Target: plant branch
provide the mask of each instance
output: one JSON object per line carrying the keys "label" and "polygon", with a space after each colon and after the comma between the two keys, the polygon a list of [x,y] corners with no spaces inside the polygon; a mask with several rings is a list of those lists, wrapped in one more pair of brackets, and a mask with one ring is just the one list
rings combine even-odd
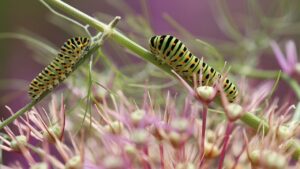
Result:
{"label": "plant branch", "polygon": [[241,116],[240,120],[242,121],[249,126],[257,131],[264,132],[262,133],[267,133],[269,130],[269,126],[266,121],[263,120],[258,117],[252,113],[248,112],[247,112],[242,116]]}
{"label": "plant branch", "polygon": [[298,82],[294,79],[288,76],[288,75],[284,73],[283,72],[281,76],[282,78],[282,79],[286,81],[288,84],[293,90],[296,95],[298,100],[300,100],[300,87]]}

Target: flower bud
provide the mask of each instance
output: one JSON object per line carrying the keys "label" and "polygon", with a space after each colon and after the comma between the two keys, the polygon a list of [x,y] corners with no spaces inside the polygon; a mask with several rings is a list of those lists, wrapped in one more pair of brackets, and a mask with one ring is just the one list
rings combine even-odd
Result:
{"label": "flower bud", "polygon": [[204,152],[204,156],[207,158],[213,158],[217,157],[220,153],[220,149],[217,147],[218,146],[211,143],[205,142]]}
{"label": "flower bud", "polygon": [[121,134],[124,128],[124,127],[123,123],[122,123],[118,121],[115,121],[111,123],[104,126],[104,129],[108,132],[114,134]]}
{"label": "flower bud", "polygon": [[209,129],[207,129],[206,132],[206,138],[207,142],[212,143],[214,143],[216,140],[216,136],[215,132]]}
{"label": "flower bud", "polygon": [[107,156],[103,159],[103,162],[104,168],[109,169],[121,169],[125,166],[123,166],[123,162],[121,158],[117,156],[109,155]]}
{"label": "flower bud", "polygon": [[215,89],[213,87],[209,86],[201,86],[196,89],[198,95],[202,100],[206,101],[210,101],[215,97],[216,93]]}
{"label": "flower bud", "polygon": [[253,150],[253,151],[249,153],[249,158],[251,162],[251,164],[255,166],[258,165],[260,158],[260,153],[262,153],[258,150]]}
{"label": "flower bud", "polygon": [[81,157],[79,156],[75,156],[71,158],[66,162],[65,167],[65,169],[81,169],[82,167]]}
{"label": "flower bud", "polygon": [[300,62],[296,63],[295,67],[295,71],[299,74],[300,74],[300,63],[298,63]]}
{"label": "flower bud", "polygon": [[175,169],[196,169],[196,166],[192,163],[188,162],[186,163],[179,163],[177,164]]}
{"label": "flower bud", "polygon": [[22,147],[26,146],[28,140],[27,140],[26,136],[22,135],[18,135],[20,136],[16,136],[14,140],[11,141],[11,148],[15,151],[19,151],[20,149],[20,147]]}
{"label": "flower bud", "polygon": [[243,111],[243,109],[239,104],[233,103],[229,103],[231,104],[228,104],[226,108],[228,113],[229,119],[235,119],[240,116]]}
{"label": "flower bud", "polygon": [[265,168],[279,169],[283,169],[286,167],[287,163],[287,159],[282,155],[274,151],[268,150],[257,150],[257,149],[251,152],[250,151],[249,158],[250,160],[252,165],[257,166],[259,166]]}
{"label": "flower bud", "polygon": [[172,146],[176,148],[180,146],[182,142],[182,138],[181,136],[178,132],[172,131],[168,134],[169,141],[171,142]]}
{"label": "flower bud", "polygon": [[283,141],[289,139],[293,134],[292,128],[291,130],[289,127],[285,126],[279,126],[279,127],[276,134],[278,135],[276,135],[278,139]]}
{"label": "flower bud", "polygon": [[288,139],[284,145],[283,143],[283,147],[285,151],[294,151],[295,147],[299,147],[300,143],[300,141],[297,139],[289,139],[289,141]]}
{"label": "flower bud", "polygon": [[167,134],[163,128],[159,128],[158,126],[151,126],[150,128],[150,132],[156,139],[160,141],[166,138],[167,138]]}
{"label": "flower bud", "polygon": [[171,126],[179,132],[183,132],[187,130],[188,128],[189,123],[187,119],[183,118],[176,118],[178,119],[174,119],[171,123]]}
{"label": "flower bud", "polygon": [[133,156],[137,154],[137,150],[135,146],[131,144],[126,144],[124,147],[124,151],[128,154]]}
{"label": "flower bud", "polygon": [[53,125],[48,128],[48,130],[43,131],[43,138],[50,142],[51,143],[55,143],[55,137],[58,138],[60,137],[61,133],[61,129],[59,125],[57,124]]}
{"label": "flower bud", "polygon": [[130,114],[130,117],[134,125],[138,125],[143,118],[144,118],[145,114],[146,114],[144,110],[138,110],[134,111],[134,112]]}
{"label": "flower bud", "polygon": [[273,151],[268,151],[270,152],[267,152],[265,156],[266,158],[266,166],[268,166],[270,168],[278,169],[282,169],[286,168],[287,160],[284,156],[278,153]]}
{"label": "flower bud", "polygon": [[148,139],[149,135],[147,131],[142,129],[140,129],[133,131],[131,134],[131,138],[133,142],[139,145],[140,144],[145,144]]}
{"label": "flower bud", "polygon": [[31,166],[30,165],[30,169],[48,169],[48,167],[47,163],[41,162],[43,163],[36,163]]}

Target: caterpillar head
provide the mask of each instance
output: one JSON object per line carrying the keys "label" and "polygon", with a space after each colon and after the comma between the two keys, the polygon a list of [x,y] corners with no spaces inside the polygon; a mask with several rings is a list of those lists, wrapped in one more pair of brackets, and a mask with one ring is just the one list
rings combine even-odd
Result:
{"label": "caterpillar head", "polygon": [[157,45],[158,45],[157,41],[159,36],[154,36],[150,38],[149,42],[150,50],[153,54],[158,55],[159,53],[159,51],[157,49]]}

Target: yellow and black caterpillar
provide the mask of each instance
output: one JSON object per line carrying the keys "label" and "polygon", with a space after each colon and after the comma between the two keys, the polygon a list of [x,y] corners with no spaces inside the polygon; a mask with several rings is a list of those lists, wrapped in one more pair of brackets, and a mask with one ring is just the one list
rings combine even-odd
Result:
{"label": "yellow and black caterpillar", "polygon": [[89,38],[81,37],[75,37],[67,40],[61,48],[58,54],[50,64],[40,73],[38,75],[35,79],[33,79],[29,86],[29,90],[28,93],[32,100],[37,100],[44,93],[51,90],[55,87],[69,75],[73,70],[74,66],[84,55],[88,50],[90,45],[90,41]]}
{"label": "yellow and black caterpillar", "polygon": [[[170,35],[162,35],[160,36],[154,36],[149,40],[150,45],[150,49],[152,53],[159,57],[158,59],[167,64],[175,71],[184,78],[189,81],[193,81],[193,74],[199,75],[201,71],[202,75],[202,84],[207,85],[212,85],[217,81],[215,80],[223,79],[221,74],[213,68],[191,53],[185,45],[178,39]],[[238,95],[238,91],[236,87],[228,78],[224,78],[224,80],[222,83],[224,91],[227,97],[230,102],[234,102]]]}

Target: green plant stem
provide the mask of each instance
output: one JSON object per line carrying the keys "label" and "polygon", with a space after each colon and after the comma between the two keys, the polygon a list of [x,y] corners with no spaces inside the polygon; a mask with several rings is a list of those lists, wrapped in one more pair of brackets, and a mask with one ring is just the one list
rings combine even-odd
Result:
{"label": "green plant stem", "polygon": [[290,142],[290,149],[291,147],[294,151],[293,156],[294,159],[299,159],[300,155],[300,143],[298,139],[291,139]]}
{"label": "green plant stem", "polygon": [[248,77],[258,78],[265,79],[274,79],[278,76],[278,72],[280,71],[264,70],[254,69],[250,67],[246,67],[243,65],[238,65],[236,64],[231,67],[231,71],[232,71],[238,74],[247,76]]}
{"label": "green plant stem", "polygon": [[246,124],[251,127],[257,131],[258,131],[262,132],[267,133],[269,129],[269,126],[266,121],[265,121],[261,119],[255,115],[249,112],[247,112],[239,119],[242,121]]}
{"label": "green plant stem", "polygon": [[298,99],[299,101],[300,99],[300,87],[297,81],[294,79],[290,77],[288,77],[290,76],[284,73],[282,73],[282,76],[281,76],[283,80],[285,80],[293,90],[296,95]]}
{"label": "green plant stem", "polygon": [[[233,66],[231,70],[241,75],[244,75],[249,77],[267,79],[276,79],[276,78],[278,75],[279,71],[253,69],[253,68],[241,66],[236,65],[234,66]],[[288,84],[292,89],[295,93],[299,101],[300,99],[300,87],[297,81],[285,73],[281,73],[281,78],[288,83]]]}
{"label": "green plant stem", "polygon": [[[274,79],[278,76],[278,72],[280,71],[265,70],[263,70],[248,68],[243,68],[236,66],[232,68],[232,70],[239,73],[239,74],[244,75],[249,77],[267,79]],[[300,99],[300,87],[297,81],[285,73],[282,73],[281,76],[282,79],[288,83],[288,84],[292,89],[295,93],[299,101]]]}
{"label": "green plant stem", "polygon": [[0,130],[12,122],[17,118],[22,115],[26,112],[30,110],[35,104],[39,102],[40,101],[36,100],[34,101],[33,101],[28,104],[15,113],[11,116],[2,122],[1,122],[0,126]]}

